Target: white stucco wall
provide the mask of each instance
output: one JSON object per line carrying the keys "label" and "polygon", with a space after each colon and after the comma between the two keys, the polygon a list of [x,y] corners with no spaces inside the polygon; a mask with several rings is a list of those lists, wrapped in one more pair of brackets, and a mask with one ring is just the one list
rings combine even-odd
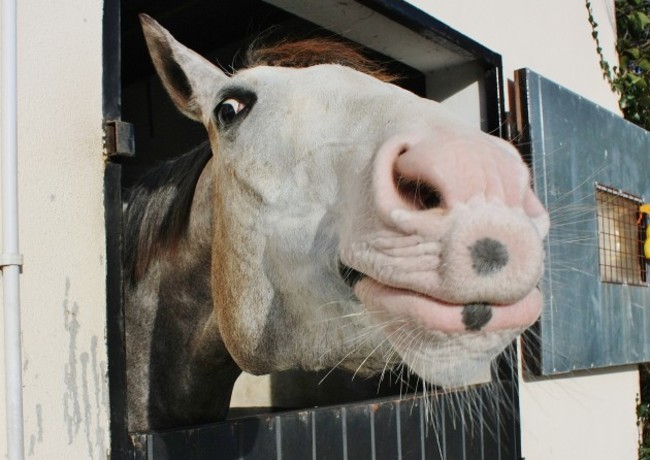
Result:
{"label": "white stucco wall", "polygon": [[[617,98],[602,78],[584,0],[500,0],[487,2],[483,0],[408,0],[413,4],[503,56],[505,80],[512,79],[513,71],[519,68],[528,67],[579,94],[613,111],[618,112]],[[637,460],[637,434],[635,410],[635,397],[638,393],[638,372],[635,366],[582,374],[573,377],[521,382],[522,456],[527,460],[569,459],[612,460]],[[612,0],[593,0],[594,17],[599,26],[599,32],[605,55],[611,64],[617,64],[614,50],[615,22]]]}
{"label": "white stucco wall", "polygon": [[[25,452],[27,458],[52,459],[105,459],[110,446],[108,421],[109,411],[105,330],[105,241],[103,201],[102,112],[102,26],[103,4],[102,0],[74,0],[61,3],[35,0],[20,0],[18,7],[18,119],[20,243],[25,263],[21,279]],[[4,382],[0,386],[0,455],[6,456],[4,406]]]}

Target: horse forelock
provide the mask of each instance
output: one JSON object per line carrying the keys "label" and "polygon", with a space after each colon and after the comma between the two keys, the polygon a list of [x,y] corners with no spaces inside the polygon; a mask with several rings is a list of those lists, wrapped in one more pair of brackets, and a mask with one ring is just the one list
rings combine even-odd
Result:
{"label": "horse forelock", "polygon": [[197,183],[212,153],[208,142],[204,142],[192,150],[177,158],[166,162],[151,170],[130,192],[127,197],[124,224],[125,263],[127,279],[133,283],[138,281],[147,271],[152,261],[164,254],[173,254],[187,230]]}
{"label": "horse forelock", "polygon": [[244,67],[249,68],[260,66],[272,66],[301,68],[324,64],[336,64],[349,67],[372,76],[384,82],[392,82],[400,78],[389,72],[378,63],[362,54],[358,48],[350,44],[329,38],[312,38],[295,41],[284,41],[268,46],[258,46],[254,44],[247,52]]}

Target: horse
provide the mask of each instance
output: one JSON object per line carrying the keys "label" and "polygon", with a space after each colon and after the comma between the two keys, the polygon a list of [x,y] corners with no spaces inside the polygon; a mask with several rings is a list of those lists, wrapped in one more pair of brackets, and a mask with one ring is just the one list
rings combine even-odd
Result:
{"label": "horse", "polygon": [[532,190],[529,169],[512,144],[466,124],[439,104],[396,86],[390,76],[352,47],[333,41],[287,42],[253,53],[247,68],[230,75],[183,45],[153,19],[143,14],[140,19],[153,64],[170,98],[184,115],[206,126],[207,142],[154,170],[131,192],[125,207],[125,321],[127,356],[127,395],[130,431],[143,431],[215,422],[226,417],[233,384],[242,370],[257,375],[290,369],[318,370],[340,368],[365,376],[405,368],[426,383],[447,388],[464,388],[489,374],[490,363],[520,334],[538,319],[543,302],[537,286],[543,271],[543,241],[549,229],[548,214]]}

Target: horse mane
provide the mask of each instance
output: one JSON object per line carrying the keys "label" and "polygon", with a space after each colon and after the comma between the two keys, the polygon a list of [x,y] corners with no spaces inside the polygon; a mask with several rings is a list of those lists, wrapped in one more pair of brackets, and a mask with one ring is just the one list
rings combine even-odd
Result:
{"label": "horse mane", "polygon": [[146,174],[127,195],[124,223],[125,266],[127,270],[126,276],[131,282],[135,282],[145,274],[152,260],[169,250],[174,249],[187,230],[191,208],[196,186],[202,171],[212,155],[209,142],[205,141],[190,151],[176,158],[161,164]]}
{"label": "horse mane", "polygon": [[365,56],[360,49],[352,44],[329,38],[312,38],[295,41],[282,41],[272,45],[258,47],[254,44],[249,49],[246,55],[244,66],[248,68],[259,66],[274,66],[300,68],[313,66],[321,64],[336,64],[349,67],[372,76],[384,82],[394,82],[399,78],[395,75],[390,73],[378,63]]}
{"label": "horse mane", "polygon": [[[173,251],[186,233],[196,186],[203,169],[213,154],[207,141],[194,149],[151,170],[127,195],[124,225],[124,263],[126,279],[133,283],[137,282],[147,271],[152,261],[163,254]],[[307,67],[322,64],[337,64],[353,68],[386,82],[393,82],[398,78],[384,70],[380,65],[366,57],[355,46],[332,39],[315,38],[296,41],[286,41],[267,46],[253,46],[247,51],[244,69],[258,66]]]}

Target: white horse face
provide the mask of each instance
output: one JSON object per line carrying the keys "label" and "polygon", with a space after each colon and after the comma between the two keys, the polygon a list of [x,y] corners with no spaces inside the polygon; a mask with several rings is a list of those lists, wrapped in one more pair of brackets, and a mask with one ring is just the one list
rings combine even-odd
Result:
{"label": "white horse face", "polygon": [[186,115],[205,123],[215,155],[209,167],[215,179],[212,278],[216,319],[224,342],[238,365],[248,372],[263,373],[295,367],[318,369],[338,365],[370,374],[401,360],[428,382],[448,386],[465,385],[484,375],[491,360],[538,317],[542,303],[536,285],[542,273],[543,257],[542,241],[548,230],[548,216],[530,188],[529,171],[515,150],[503,141],[463,125],[439,105],[354,70],[332,64],[299,69],[256,67],[229,77],[178,42],[151,19],[142,20],[156,67],[173,100]]}

